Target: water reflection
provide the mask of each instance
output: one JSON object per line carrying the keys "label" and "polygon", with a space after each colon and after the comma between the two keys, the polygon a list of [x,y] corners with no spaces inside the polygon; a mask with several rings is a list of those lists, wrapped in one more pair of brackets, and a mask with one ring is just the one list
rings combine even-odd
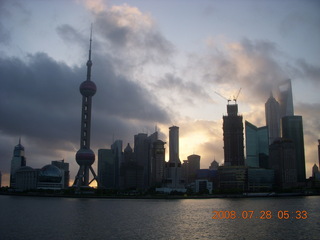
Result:
{"label": "water reflection", "polygon": [[[118,199],[80,199],[24,197],[0,196],[1,239],[236,239],[318,239],[320,232],[320,197],[269,198],[217,199],[181,200],[140,200]],[[262,219],[258,218],[246,219],[212,219],[213,210],[222,211],[235,211],[239,214],[243,211],[253,211],[259,215],[259,211],[269,211],[275,213],[280,210],[307,210],[309,214],[307,219],[298,220],[294,219],[278,219],[274,213],[272,219]]]}

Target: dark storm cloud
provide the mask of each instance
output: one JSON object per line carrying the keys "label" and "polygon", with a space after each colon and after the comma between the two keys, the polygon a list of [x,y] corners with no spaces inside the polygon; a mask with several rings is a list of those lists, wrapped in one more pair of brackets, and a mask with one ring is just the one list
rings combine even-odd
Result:
{"label": "dark storm cloud", "polygon": [[[43,162],[43,156],[52,156],[53,160],[62,156],[57,151],[74,151],[78,146],[80,128],[81,96],[79,92],[79,84],[86,79],[86,67],[70,67],[64,63],[57,62],[44,53],[38,53],[33,55],[29,55],[26,62],[16,58],[0,58],[0,79],[1,83],[0,104],[0,134],[17,138],[21,135],[32,149],[27,150],[39,156],[35,161]],[[162,123],[167,122],[169,118],[165,110],[158,106],[153,96],[142,87],[124,77],[115,75],[112,65],[108,63],[108,59],[93,56],[93,68],[92,77],[97,86],[97,92],[93,99],[92,134],[93,147],[98,148],[106,145],[106,141],[112,139],[112,134],[116,134],[119,139],[128,139],[127,134],[136,134],[140,129],[153,128],[156,122]],[[15,144],[6,150],[10,155]]]}

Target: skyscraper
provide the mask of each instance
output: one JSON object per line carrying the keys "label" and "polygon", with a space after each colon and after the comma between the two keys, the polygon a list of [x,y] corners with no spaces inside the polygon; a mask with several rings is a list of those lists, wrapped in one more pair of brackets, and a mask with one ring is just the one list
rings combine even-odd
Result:
{"label": "skyscraper", "polygon": [[13,152],[13,156],[11,162],[10,181],[10,186],[11,188],[15,188],[16,180],[15,176],[18,169],[24,166],[26,166],[26,159],[24,153],[24,148],[21,144],[21,139],[20,137],[18,145],[16,145]]}
{"label": "skyscraper", "polygon": [[265,104],[265,110],[266,124],[268,128],[269,138],[269,144],[270,144],[276,139],[279,137],[280,137],[280,106],[276,99],[273,96],[272,91],[270,95],[270,96],[266,103]]}
{"label": "skyscraper", "polygon": [[172,188],[179,188],[183,187],[181,184],[181,162],[179,158],[179,127],[175,126],[173,126],[169,128],[169,160],[166,164],[167,175],[166,177],[167,187]]}
{"label": "skyscraper", "polygon": [[146,188],[150,187],[151,181],[151,171],[152,151],[152,147],[154,142],[158,140],[158,133],[157,131],[155,132],[149,136],[148,135],[144,133],[140,133],[134,136],[134,153],[137,164],[143,167],[144,188]]}
{"label": "skyscraper", "polygon": [[293,142],[295,150],[295,157],[297,172],[297,178],[298,182],[305,182],[306,178],[305,165],[305,161],[304,140],[303,131],[302,116],[286,116],[282,118],[282,134],[283,138],[291,139]]}
{"label": "skyscraper", "polygon": [[269,154],[268,133],[268,127],[265,126],[263,127],[258,128],[249,122],[245,120],[245,125],[246,147],[246,165],[252,167],[267,167],[267,159]]}
{"label": "skyscraper", "polygon": [[318,139],[318,154],[319,168],[320,166],[320,139]]}
{"label": "skyscraper", "polygon": [[227,104],[227,116],[223,116],[223,125],[224,147],[224,166],[244,166],[244,146],[243,127],[242,116],[238,114],[238,104]]}
{"label": "skyscraper", "polygon": [[288,188],[293,188],[297,186],[297,168],[295,158],[296,154],[295,153],[295,149],[293,141],[291,139],[277,138],[269,147],[269,168],[274,169],[275,183],[277,188],[285,189]]}
{"label": "skyscraper", "polygon": [[285,116],[293,116],[294,114],[293,100],[292,93],[291,79],[287,79],[287,80],[282,82],[278,85],[279,93],[280,111],[280,116],[281,118]]}
{"label": "skyscraper", "polygon": [[151,178],[151,184],[149,185],[154,186],[159,185],[163,182],[164,178],[165,158],[165,142],[164,142],[160,140],[157,140],[152,143],[151,154],[151,170],[150,174]]}
{"label": "skyscraper", "polygon": [[117,188],[116,177],[116,161],[115,156],[113,153],[112,149],[99,149],[98,152],[98,170],[99,188],[104,187],[102,188],[111,189],[115,189]]}
{"label": "skyscraper", "polygon": [[[89,186],[93,180],[97,180],[97,177],[91,165],[95,162],[95,156],[94,152],[90,148],[90,140],[91,120],[91,116],[92,98],[96,91],[96,87],[95,83],[91,81],[91,69],[92,65],[91,56],[92,32],[91,28],[90,42],[89,53],[89,58],[87,62],[87,78],[80,86],[80,92],[82,95],[82,104],[81,125],[80,148],[76,154],[76,161],[80,167],[75,179],[74,184],[78,189],[81,187],[89,187]],[[89,169],[95,178],[89,181]]]}

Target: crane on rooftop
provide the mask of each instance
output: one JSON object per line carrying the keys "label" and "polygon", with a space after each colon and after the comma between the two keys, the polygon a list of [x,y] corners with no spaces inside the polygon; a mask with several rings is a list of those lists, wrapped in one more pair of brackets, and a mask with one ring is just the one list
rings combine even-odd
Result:
{"label": "crane on rooftop", "polygon": [[227,98],[218,92],[216,90],[215,93],[224,99],[227,100],[228,103],[228,105],[230,101],[234,101],[236,105],[237,101],[237,100],[241,91],[242,88],[240,88],[237,94],[238,95],[234,95],[232,100],[231,97]]}

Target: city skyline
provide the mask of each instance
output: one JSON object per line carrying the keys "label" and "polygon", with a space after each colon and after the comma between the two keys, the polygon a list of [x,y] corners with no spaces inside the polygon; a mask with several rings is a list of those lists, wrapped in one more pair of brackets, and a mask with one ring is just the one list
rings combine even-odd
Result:
{"label": "city skyline", "polygon": [[[0,61],[0,71],[3,90],[0,96],[1,129],[1,151],[0,168],[4,184],[8,176],[13,147],[21,135],[26,149],[27,165],[39,167],[55,159],[64,159],[70,163],[71,179],[75,176],[78,167],[74,159],[74,154],[78,149],[81,101],[78,90],[80,83],[84,81],[88,34],[92,21],[94,42],[93,57],[93,80],[99,89],[93,105],[92,134],[92,148],[97,155],[97,149],[108,147],[112,144],[112,139],[122,139],[125,147],[128,142],[133,146],[133,135],[140,133],[151,133],[157,124],[160,139],[168,143],[168,128],[173,125],[180,126],[180,161],[194,153],[201,156],[201,168],[208,168],[213,159],[223,164],[223,146],[222,117],[226,112],[226,102],[214,94],[215,90],[228,98],[234,95],[241,86],[242,91],[238,99],[239,113],[246,120],[258,127],[265,126],[264,104],[270,94],[269,86],[285,79],[292,79],[293,100],[295,114],[303,116],[307,177],[311,176],[311,168],[317,161],[317,143],[320,128],[316,114],[320,112],[319,95],[316,90],[319,85],[319,57],[316,53],[320,39],[318,28],[320,20],[316,10],[320,8],[318,2],[301,3],[297,1],[290,1],[291,10],[287,9],[288,1],[269,5],[266,0],[258,4],[251,1],[229,4],[205,2],[198,4],[192,2],[185,4],[180,1],[172,1],[172,5],[165,3],[130,1],[130,3],[109,1],[72,1],[68,2],[2,1],[0,5],[0,50],[2,54]],[[236,30],[241,22],[248,27]],[[70,8],[74,14],[69,16]],[[248,19],[242,18],[247,13]],[[267,18],[271,13],[272,19]],[[291,28],[291,21],[295,27]]]}

